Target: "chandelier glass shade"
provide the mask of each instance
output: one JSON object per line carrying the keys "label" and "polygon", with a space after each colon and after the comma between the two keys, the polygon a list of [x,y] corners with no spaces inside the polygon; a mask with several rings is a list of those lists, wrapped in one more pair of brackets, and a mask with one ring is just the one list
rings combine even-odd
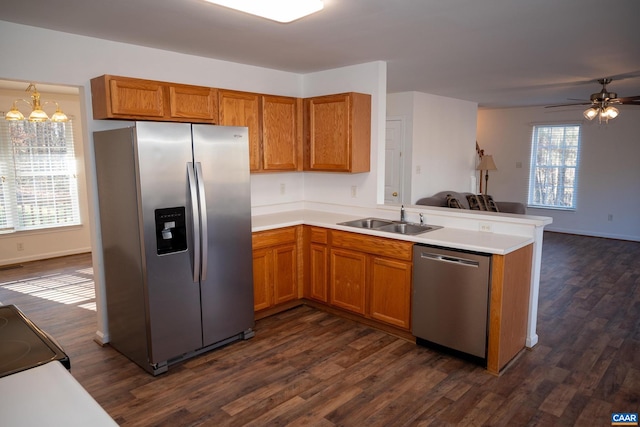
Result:
{"label": "chandelier glass shade", "polygon": [[[31,112],[28,117],[28,120],[32,122],[43,122],[49,120],[55,122],[64,122],[68,121],[68,117],[61,111],[59,104],[55,101],[49,101],[49,100],[41,102],[40,98],[40,94],[37,90],[35,84],[30,83],[26,90],[27,92],[31,91],[31,101],[20,99],[14,100],[12,107],[5,115],[5,120],[13,121],[20,120],[25,120],[25,117],[18,108],[18,102],[23,102],[29,105],[31,109]],[[50,118],[42,108],[43,104],[56,104],[56,109],[54,113]]]}

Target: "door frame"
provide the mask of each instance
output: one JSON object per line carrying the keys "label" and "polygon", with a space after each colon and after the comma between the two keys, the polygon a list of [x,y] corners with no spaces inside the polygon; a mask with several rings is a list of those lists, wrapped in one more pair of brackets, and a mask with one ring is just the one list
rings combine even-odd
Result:
{"label": "door frame", "polygon": [[[400,194],[399,204],[410,204],[411,180],[411,176],[406,172],[411,170],[411,156],[407,155],[406,139],[406,118],[403,116],[387,116],[385,123],[385,138],[386,136],[387,124],[391,121],[396,121],[400,122],[401,131],[400,134],[400,141],[399,145],[401,153],[398,169],[400,178],[399,188]],[[386,137],[385,139],[385,153],[386,151]],[[383,183],[384,186],[387,183]]]}

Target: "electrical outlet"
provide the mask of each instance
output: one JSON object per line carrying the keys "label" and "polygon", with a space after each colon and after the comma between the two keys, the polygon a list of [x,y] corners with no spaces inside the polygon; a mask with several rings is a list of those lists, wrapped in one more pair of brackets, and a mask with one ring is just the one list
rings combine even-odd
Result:
{"label": "electrical outlet", "polygon": [[353,185],[355,186],[351,186],[351,196],[352,198],[356,198],[357,196],[357,186]]}
{"label": "electrical outlet", "polygon": [[492,225],[489,223],[479,223],[479,231],[488,232],[492,232]]}
{"label": "electrical outlet", "polygon": [[281,183],[280,186],[280,194],[283,195],[286,193],[286,185],[285,183]]}
{"label": "electrical outlet", "polygon": [[22,251],[24,250],[24,246],[22,242],[18,242],[20,243],[17,243],[17,251]]}

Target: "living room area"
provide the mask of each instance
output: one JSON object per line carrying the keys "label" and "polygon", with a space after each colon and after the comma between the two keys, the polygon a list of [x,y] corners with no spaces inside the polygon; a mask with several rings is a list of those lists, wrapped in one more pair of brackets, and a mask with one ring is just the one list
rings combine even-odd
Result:
{"label": "living room area", "polygon": [[[544,228],[549,231],[624,240],[640,241],[640,198],[636,195],[640,184],[640,170],[635,163],[640,156],[640,147],[637,136],[640,131],[640,109],[635,106],[621,106],[619,115],[613,120],[584,120],[582,107],[546,108],[542,106],[514,108],[477,108],[477,104],[418,92],[408,92],[387,95],[387,126],[395,120],[404,126],[404,148],[410,155],[404,157],[404,203],[446,206],[446,195],[450,193],[471,194],[488,194],[499,205],[504,202],[502,214],[522,213],[553,218],[553,223]],[[531,175],[532,145],[534,127],[575,125],[579,130],[574,186],[570,199],[572,206],[547,207],[529,201]],[[491,155],[496,169],[487,171],[477,170],[480,160],[474,143],[487,155]],[[587,95],[592,87],[586,86],[584,90]],[[463,207],[468,207],[468,200],[463,200]]]}

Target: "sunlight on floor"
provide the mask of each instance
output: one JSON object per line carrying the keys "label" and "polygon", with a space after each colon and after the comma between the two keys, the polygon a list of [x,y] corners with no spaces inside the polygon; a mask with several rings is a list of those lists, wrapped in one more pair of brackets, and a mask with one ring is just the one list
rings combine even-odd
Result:
{"label": "sunlight on floor", "polygon": [[68,305],[72,304],[84,309],[96,311],[95,296],[92,268],[78,270],[73,274],[56,274],[28,279],[2,283],[0,283],[0,287],[9,290],[33,296]]}

